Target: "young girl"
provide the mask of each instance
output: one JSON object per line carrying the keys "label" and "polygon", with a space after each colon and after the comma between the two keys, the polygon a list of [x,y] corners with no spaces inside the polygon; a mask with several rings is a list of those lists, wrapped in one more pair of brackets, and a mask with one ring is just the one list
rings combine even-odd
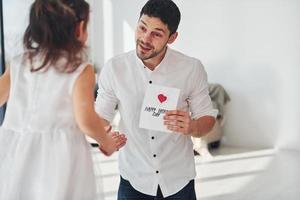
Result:
{"label": "young girl", "polygon": [[102,151],[110,155],[125,144],[126,140],[124,135],[116,133],[108,133],[104,130],[103,123],[94,110],[94,101],[93,90],[95,82],[93,67],[85,62],[83,51],[87,35],[86,29],[89,15],[89,5],[83,0],[35,0],[31,7],[30,14],[30,21],[24,36],[24,45],[27,50],[23,55],[15,57],[11,62],[10,67],[0,79],[0,107],[8,100],[5,120],[0,130],[0,200],[92,200],[96,199],[95,190],[95,179],[89,146],[82,132],[95,139],[101,146]]}

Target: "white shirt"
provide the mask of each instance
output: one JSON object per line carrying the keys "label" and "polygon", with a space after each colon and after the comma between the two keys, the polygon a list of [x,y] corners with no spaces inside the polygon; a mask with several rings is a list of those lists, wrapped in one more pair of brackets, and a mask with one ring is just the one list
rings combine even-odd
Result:
{"label": "white shirt", "polygon": [[215,117],[217,113],[212,106],[208,91],[207,76],[203,66],[199,60],[187,56],[168,48],[164,58],[158,66],[150,74],[149,70],[137,56],[135,51],[131,51],[115,57],[108,61],[101,72],[98,83],[99,85],[98,96],[96,102],[96,109],[100,116],[111,122],[114,116],[117,105],[121,117],[119,127],[119,131],[127,136],[127,144],[119,151],[119,167],[121,176],[130,182],[135,189],[145,194],[155,196],[159,185],[160,185],[164,198],[178,192],[191,180],[196,177],[193,150],[193,145],[190,136],[186,136],[176,133],[171,133],[148,130],[139,128],[139,121],[141,109],[145,92],[146,86],[153,83],[158,85],[177,88],[181,91],[178,103],[178,110],[190,110],[192,119],[197,119],[202,116],[209,115]]}

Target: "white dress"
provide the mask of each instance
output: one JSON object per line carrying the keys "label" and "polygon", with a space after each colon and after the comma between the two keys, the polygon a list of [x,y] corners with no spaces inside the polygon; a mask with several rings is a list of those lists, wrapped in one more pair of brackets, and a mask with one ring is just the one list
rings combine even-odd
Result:
{"label": "white dress", "polygon": [[96,199],[96,187],[90,148],[83,133],[79,129],[75,122],[72,104],[72,91],[75,81],[86,65],[81,65],[74,73],[59,73],[54,68],[50,68],[45,72],[38,72],[30,73],[29,62],[22,62],[22,55],[13,59],[10,67],[11,85],[10,93],[5,118],[3,125],[0,129],[0,200],[92,200]]}

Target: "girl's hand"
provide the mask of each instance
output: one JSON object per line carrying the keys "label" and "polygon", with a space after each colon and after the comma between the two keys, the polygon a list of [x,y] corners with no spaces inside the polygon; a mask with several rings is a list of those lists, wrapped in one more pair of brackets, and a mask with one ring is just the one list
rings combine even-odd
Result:
{"label": "girl's hand", "polygon": [[[108,132],[107,136],[106,137],[102,143],[100,145],[100,150],[104,155],[109,156],[113,154],[116,151],[123,147],[126,143],[127,139],[124,134],[120,134],[119,132]],[[110,131],[111,127],[110,129],[107,131]]]}

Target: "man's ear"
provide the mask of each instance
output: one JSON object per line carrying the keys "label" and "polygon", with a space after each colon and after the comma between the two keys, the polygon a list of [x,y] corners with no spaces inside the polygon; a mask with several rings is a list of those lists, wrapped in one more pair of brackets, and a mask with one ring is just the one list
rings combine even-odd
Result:
{"label": "man's ear", "polygon": [[80,21],[77,26],[76,29],[76,36],[78,40],[82,40],[83,36],[84,38],[84,32],[85,31],[84,27],[85,29],[84,24],[85,26],[84,21]]}
{"label": "man's ear", "polygon": [[173,33],[170,37],[169,36],[168,44],[172,44],[176,39],[178,35],[178,32]]}

